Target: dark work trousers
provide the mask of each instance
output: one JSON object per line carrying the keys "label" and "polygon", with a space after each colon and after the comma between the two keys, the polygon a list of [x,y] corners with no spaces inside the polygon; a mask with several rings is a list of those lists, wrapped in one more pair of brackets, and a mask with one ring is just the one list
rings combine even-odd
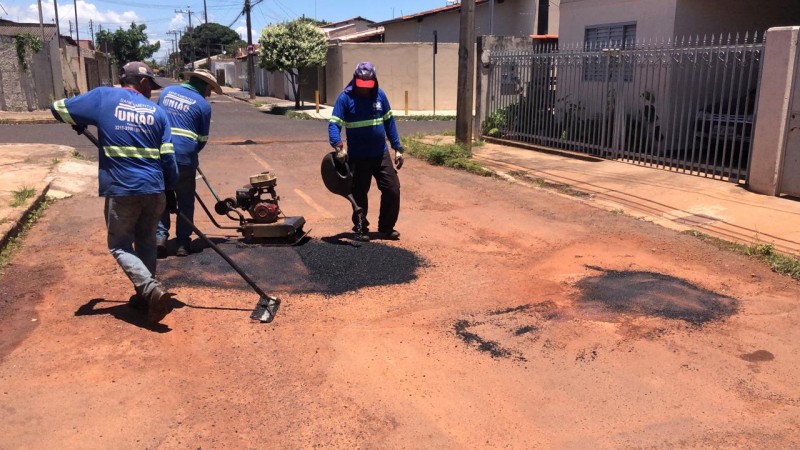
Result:
{"label": "dark work trousers", "polygon": [[[367,219],[368,205],[368,194],[373,176],[375,178],[378,188],[381,192],[381,200],[378,224],[378,231],[387,233],[393,230],[398,218],[400,205],[400,182],[388,151],[385,151],[382,157],[361,159],[350,159],[349,164],[350,168],[353,173],[353,195],[356,202],[363,210],[364,219],[362,232],[368,231],[369,223]],[[352,219],[354,224],[353,231],[358,232],[359,216],[353,213]]]}

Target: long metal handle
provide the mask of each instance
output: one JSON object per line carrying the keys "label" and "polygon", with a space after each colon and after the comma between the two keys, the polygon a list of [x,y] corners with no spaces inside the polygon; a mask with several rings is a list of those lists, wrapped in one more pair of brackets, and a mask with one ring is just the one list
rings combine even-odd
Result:
{"label": "long metal handle", "polygon": [[207,186],[216,200],[217,200],[217,202],[221,201],[220,197],[218,195],[211,185],[207,178],[199,167],[198,166],[197,170],[204,182]]}

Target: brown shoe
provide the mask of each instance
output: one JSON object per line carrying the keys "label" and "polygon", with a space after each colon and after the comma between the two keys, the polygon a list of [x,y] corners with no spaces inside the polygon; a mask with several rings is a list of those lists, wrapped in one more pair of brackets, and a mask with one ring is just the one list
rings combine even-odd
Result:
{"label": "brown shoe", "polygon": [[146,313],[148,309],[148,300],[145,298],[137,294],[133,294],[129,299],[128,306],[140,312]]}
{"label": "brown shoe", "polygon": [[170,311],[169,302],[173,296],[170,293],[166,292],[162,286],[158,285],[151,291],[148,297],[148,320],[154,324],[160,322]]}

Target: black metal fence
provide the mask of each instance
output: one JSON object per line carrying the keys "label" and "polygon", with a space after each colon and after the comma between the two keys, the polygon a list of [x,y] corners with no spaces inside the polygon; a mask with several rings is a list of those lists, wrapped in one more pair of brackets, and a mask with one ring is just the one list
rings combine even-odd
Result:
{"label": "black metal fence", "polygon": [[484,135],[550,147],[572,150],[611,159],[617,159],[741,183],[746,182],[754,125],[756,100],[763,48],[763,35],[732,35],[671,40],[657,43],[612,43],[603,48],[542,46],[530,51],[494,52],[490,55],[490,64],[486,119],[483,124]]}

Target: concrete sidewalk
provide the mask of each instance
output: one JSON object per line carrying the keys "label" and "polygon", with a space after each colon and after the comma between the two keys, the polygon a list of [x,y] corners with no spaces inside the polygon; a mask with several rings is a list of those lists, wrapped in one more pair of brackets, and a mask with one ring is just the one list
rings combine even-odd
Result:
{"label": "concrete sidewalk", "polygon": [[[680,231],[692,229],[727,240],[745,244],[761,243],[771,244],[782,253],[800,256],[800,201],[755,194],[738,185],[721,181],[609,160],[563,156],[490,143],[474,148],[474,157],[486,167],[514,182],[552,189],[598,207],[651,221]],[[78,172],[83,185],[88,177],[97,177],[95,164],[78,161],[53,164],[55,158],[70,160],[71,147],[45,146],[40,149],[31,145],[9,144],[0,146],[0,165],[4,168],[0,180],[0,243],[4,241],[21,221],[30,202],[18,207],[10,207],[14,191],[24,187],[34,187],[40,196],[60,170],[62,178],[72,176],[69,172]],[[0,116],[17,123],[43,119],[50,111],[29,113],[7,113]],[[256,101],[266,105],[293,106],[293,102],[260,96]],[[324,120],[330,117],[331,107],[323,107],[315,118]],[[428,141],[452,142],[454,137],[428,137]],[[243,94],[234,92],[226,94],[233,97]],[[60,189],[68,191],[74,187]]]}
{"label": "concrete sidewalk", "polygon": [[[473,148],[474,158],[488,168],[511,181],[552,189],[601,208],[650,221],[679,231],[694,230],[723,239],[743,244],[771,244],[781,253],[800,256],[800,202],[790,199],[767,196],[750,192],[740,185],[703,177],[609,160],[587,158],[580,159],[490,143]],[[454,142],[454,137],[441,137],[439,142]]]}

